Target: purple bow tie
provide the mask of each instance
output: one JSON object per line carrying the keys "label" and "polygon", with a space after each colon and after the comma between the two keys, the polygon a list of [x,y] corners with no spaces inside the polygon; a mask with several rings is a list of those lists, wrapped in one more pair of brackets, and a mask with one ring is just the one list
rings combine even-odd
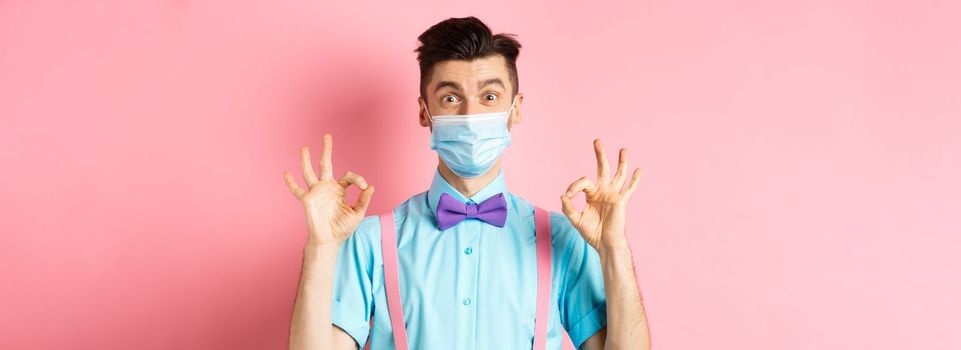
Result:
{"label": "purple bow tie", "polygon": [[504,227],[506,220],[507,213],[506,204],[503,193],[499,193],[485,200],[479,204],[468,203],[466,204],[449,195],[446,193],[442,193],[439,200],[436,215],[440,230],[445,230],[455,225],[468,218],[476,218],[499,227]]}

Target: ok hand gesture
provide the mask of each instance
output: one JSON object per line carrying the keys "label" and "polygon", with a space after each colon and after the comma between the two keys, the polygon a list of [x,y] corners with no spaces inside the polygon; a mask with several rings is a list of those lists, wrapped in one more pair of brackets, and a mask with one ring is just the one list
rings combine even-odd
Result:
{"label": "ok hand gesture", "polygon": [[[597,161],[597,180],[596,184],[586,177],[579,178],[569,186],[566,193],[560,196],[564,213],[586,241],[597,250],[627,247],[625,232],[625,210],[627,202],[635,191],[639,180],[640,169],[635,169],[629,184],[625,187],[627,163],[627,152],[625,148],[620,149],[618,168],[612,179],[610,175],[610,170],[600,139],[595,139],[594,145]],[[584,192],[586,196],[586,205],[583,211],[577,211],[572,203],[572,199],[579,192]]]}
{"label": "ok hand gesture", "polygon": [[[374,186],[369,186],[363,177],[349,171],[338,180],[334,180],[331,161],[332,147],[332,138],[330,134],[325,134],[323,153],[320,164],[320,178],[315,174],[311,163],[309,150],[306,145],[301,148],[303,176],[308,188],[306,191],[299,186],[289,172],[284,171],[283,175],[286,183],[290,190],[302,203],[305,209],[309,233],[308,244],[320,245],[331,244],[338,245],[350,237],[364,217],[374,190]],[[346,190],[352,184],[356,186],[361,190],[357,203],[353,206],[346,204]]]}

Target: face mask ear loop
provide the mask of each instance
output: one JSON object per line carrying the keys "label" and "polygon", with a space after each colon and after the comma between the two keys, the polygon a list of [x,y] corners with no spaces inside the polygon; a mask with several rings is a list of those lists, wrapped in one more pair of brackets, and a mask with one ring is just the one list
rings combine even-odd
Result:
{"label": "face mask ear loop", "polygon": [[431,125],[433,125],[433,121],[432,116],[431,117],[428,107],[427,109],[426,101],[424,105],[425,106],[424,109],[428,116],[429,121]]}
{"label": "face mask ear loop", "polygon": [[[512,100],[511,106],[508,111],[507,114],[507,121],[509,124],[510,118],[511,120],[511,115],[516,99],[516,94]],[[508,133],[510,133],[510,131],[508,128]]]}

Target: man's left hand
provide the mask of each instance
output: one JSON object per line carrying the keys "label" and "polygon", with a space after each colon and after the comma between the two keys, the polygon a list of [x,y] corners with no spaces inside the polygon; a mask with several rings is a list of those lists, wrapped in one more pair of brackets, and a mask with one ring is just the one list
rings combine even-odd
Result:
{"label": "man's left hand", "polygon": [[[586,177],[581,177],[573,182],[561,197],[563,212],[586,241],[599,252],[605,250],[627,248],[625,229],[626,204],[636,189],[640,175],[640,168],[635,169],[629,183],[625,186],[627,163],[627,148],[620,148],[618,167],[612,179],[610,175],[610,169],[600,139],[594,139],[594,146],[597,162],[597,180],[596,184]],[[583,211],[577,211],[572,202],[573,197],[579,192],[584,192],[586,196],[586,205]]]}

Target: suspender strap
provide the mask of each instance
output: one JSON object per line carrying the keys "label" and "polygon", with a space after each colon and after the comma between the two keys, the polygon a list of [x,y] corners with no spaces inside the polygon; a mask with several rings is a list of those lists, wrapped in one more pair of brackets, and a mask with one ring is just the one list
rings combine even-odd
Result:
{"label": "suspender strap", "polygon": [[[546,349],[546,344],[551,288],[551,232],[549,216],[549,212],[539,207],[535,207],[535,230],[537,261],[537,299],[533,349]],[[408,343],[401,301],[398,273],[397,245],[393,211],[379,215],[381,224],[381,238],[384,267],[384,277],[389,313],[396,350],[408,350]],[[371,346],[368,340],[367,349]]]}
{"label": "suspender strap", "polygon": [[548,210],[547,211],[539,207],[535,207],[535,228],[537,255],[537,297],[534,340],[533,349],[537,350],[542,349],[546,349],[546,343],[551,287],[551,230]]}
{"label": "suspender strap", "polygon": [[395,344],[395,349],[400,350],[408,350],[408,344],[400,293],[398,274],[397,244],[395,234],[395,230],[394,217],[392,212],[380,215],[381,229],[381,238],[384,267],[384,278],[389,312]]}

